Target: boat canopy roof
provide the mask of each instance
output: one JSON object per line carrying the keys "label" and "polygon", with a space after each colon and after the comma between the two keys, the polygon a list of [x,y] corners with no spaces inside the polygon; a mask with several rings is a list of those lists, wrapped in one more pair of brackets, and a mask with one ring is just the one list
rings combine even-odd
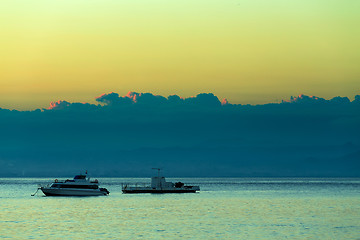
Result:
{"label": "boat canopy roof", "polygon": [[86,175],[77,175],[73,178],[76,179],[86,179]]}

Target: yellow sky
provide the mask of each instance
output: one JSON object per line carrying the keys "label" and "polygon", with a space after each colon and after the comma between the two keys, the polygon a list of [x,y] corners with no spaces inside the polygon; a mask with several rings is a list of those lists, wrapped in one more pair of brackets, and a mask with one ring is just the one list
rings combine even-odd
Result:
{"label": "yellow sky", "polygon": [[339,95],[352,97],[360,91],[360,1],[356,0],[236,0],[183,0],[179,1],[159,0],[4,0],[0,4],[0,108],[30,109],[47,107],[50,101],[62,99],[70,101],[91,101],[101,93],[114,91],[125,95],[128,91],[149,92],[165,96],[175,94],[186,97],[202,92],[212,92],[221,98],[226,97],[232,103],[249,103],[253,104],[278,101],[301,93],[328,98]]}

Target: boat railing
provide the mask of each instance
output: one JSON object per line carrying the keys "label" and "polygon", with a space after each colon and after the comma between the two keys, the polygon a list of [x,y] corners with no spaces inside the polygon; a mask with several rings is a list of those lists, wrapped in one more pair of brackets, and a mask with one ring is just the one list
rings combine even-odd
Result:
{"label": "boat railing", "polygon": [[38,188],[43,188],[41,187],[47,188],[51,186],[53,184],[51,183],[49,184],[38,184]]}
{"label": "boat railing", "polygon": [[123,190],[131,187],[133,189],[140,189],[146,187],[148,187],[148,184],[146,183],[122,183],[121,186],[122,184],[122,188]]}

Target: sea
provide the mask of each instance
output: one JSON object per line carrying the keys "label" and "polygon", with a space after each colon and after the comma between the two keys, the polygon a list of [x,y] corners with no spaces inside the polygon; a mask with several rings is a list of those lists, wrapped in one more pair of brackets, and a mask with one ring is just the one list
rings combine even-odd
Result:
{"label": "sea", "polygon": [[190,185],[199,185],[202,190],[198,193],[161,194],[122,194],[122,183],[135,184],[139,186],[150,183],[149,178],[98,178],[101,187],[107,188],[110,192],[109,196],[89,197],[46,197],[39,191],[35,196],[31,196],[39,185],[52,182],[55,178],[0,178],[0,239],[7,239],[202,239],[360,239],[360,178],[354,178],[209,178],[167,178],[168,181],[181,181]]}

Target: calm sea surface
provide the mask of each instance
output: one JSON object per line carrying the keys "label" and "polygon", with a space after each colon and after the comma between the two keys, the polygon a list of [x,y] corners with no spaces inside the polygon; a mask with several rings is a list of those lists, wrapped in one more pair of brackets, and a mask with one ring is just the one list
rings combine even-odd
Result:
{"label": "calm sea surface", "polygon": [[201,193],[173,194],[121,194],[121,183],[148,183],[151,179],[135,178],[99,178],[101,187],[107,188],[110,192],[110,196],[92,197],[45,197],[40,191],[34,198],[30,195],[36,191],[38,184],[45,184],[54,180],[46,178],[0,178],[0,238],[9,239],[201,239],[360,239],[360,179],[311,179],[303,178],[293,179],[201,178],[167,179],[174,181],[180,180],[188,184],[200,185]]}

